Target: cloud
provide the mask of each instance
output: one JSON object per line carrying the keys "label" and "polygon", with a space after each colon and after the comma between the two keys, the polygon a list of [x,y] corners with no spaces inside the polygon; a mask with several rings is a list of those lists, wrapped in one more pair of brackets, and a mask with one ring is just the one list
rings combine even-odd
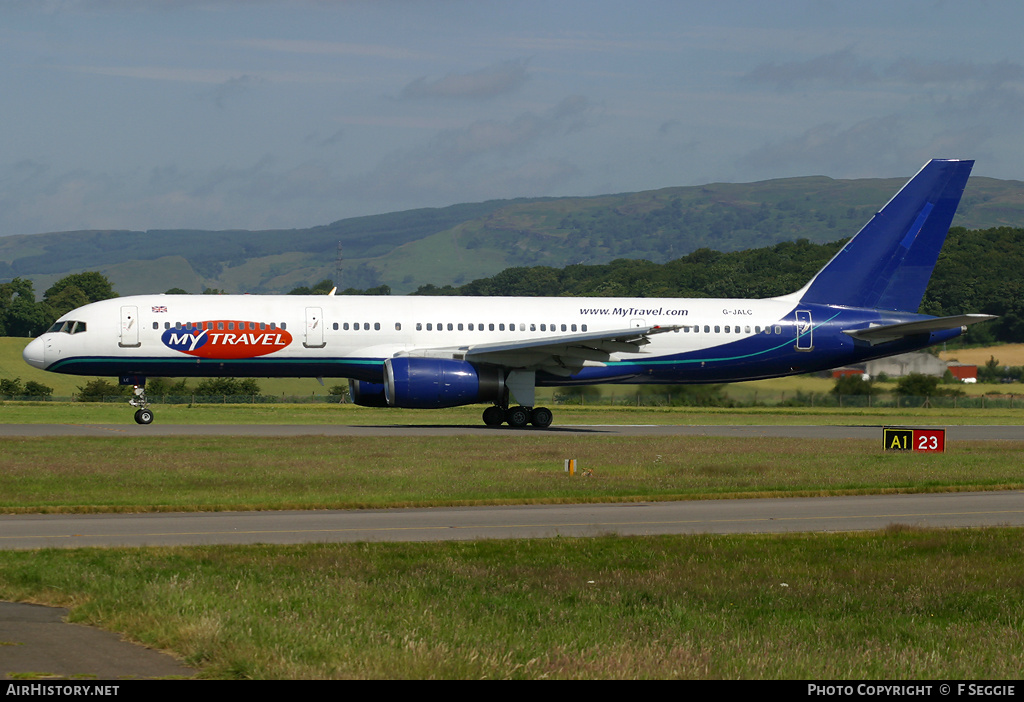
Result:
{"label": "cloud", "polygon": [[908,58],[893,62],[884,73],[897,79],[918,84],[931,83],[974,82],[999,85],[1008,83],[1024,81],[1024,66],[1007,60],[985,64],[976,64],[972,62],[935,61],[926,62]]}
{"label": "cloud", "polygon": [[326,56],[352,56],[378,59],[401,60],[424,60],[432,57],[428,54],[403,47],[378,44],[364,44],[310,40],[254,39],[233,41],[232,45],[267,51]]}
{"label": "cloud", "polygon": [[1006,60],[989,63],[954,61],[923,61],[913,58],[902,58],[882,66],[876,66],[870,61],[859,57],[850,46],[834,52],[813,57],[807,60],[782,63],[767,62],[756,67],[740,78],[745,82],[769,84],[786,90],[800,84],[814,82],[825,82],[842,85],[859,84],[908,84],[918,86],[929,84],[941,85],[970,84],[991,86],[1021,83],[1024,79],[1024,65]]}
{"label": "cloud", "polygon": [[795,61],[778,64],[773,62],[763,63],[743,76],[742,80],[747,82],[771,84],[784,89],[792,88],[799,83],[814,81],[825,81],[844,84],[878,81],[878,75],[869,63],[858,58],[850,47],[835,52],[815,57],[805,61]]}
{"label": "cloud", "polygon": [[217,107],[223,108],[226,100],[235,96],[245,93],[255,86],[268,83],[267,79],[247,74],[230,78],[219,85],[212,91],[213,100]]}
{"label": "cloud", "polygon": [[901,118],[892,115],[864,120],[845,129],[834,123],[819,124],[806,130],[795,137],[772,143],[753,150],[737,159],[739,166],[773,177],[786,173],[806,175],[827,173],[839,177],[867,177],[903,169],[906,162],[916,160],[904,136],[905,130]]}
{"label": "cloud", "polygon": [[348,194],[384,202],[413,198],[420,202],[429,201],[461,202],[481,198],[544,193],[554,185],[578,174],[578,169],[565,158],[533,157],[532,152],[548,140],[574,133],[585,128],[595,107],[584,96],[570,96],[542,113],[524,112],[510,120],[480,120],[458,129],[443,130],[423,146],[390,154],[372,173],[352,181],[346,188]]}
{"label": "cloud", "polygon": [[320,148],[327,148],[335,146],[343,142],[345,135],[345,130],[339,129],[326,137],[321,136],[319,132],[308,135],[305,139],[305,143]]}
{"label": "cloud", "polygon": [[0,167],[0,236],[86,229],[255,229],[312,226],[339,219],[338,195],[343,184],[328,164],[316,160],[285,167],[268,155],[250,165],[234,168],[186,169],[170,163],[141,172],[106,173],[83,169],[61,172],[39,161],[24,161]]}
{"label": "cloud", "polygon": [[513,92],[521,88],[528,78],[525,61],[504,61],[473,72],[459,74],[454,72],[434,81],[428,81],[426,77],[420,77],[405,86],[400,93],[400,98],[407,99],[438,98],[445,99],[485,99]]}

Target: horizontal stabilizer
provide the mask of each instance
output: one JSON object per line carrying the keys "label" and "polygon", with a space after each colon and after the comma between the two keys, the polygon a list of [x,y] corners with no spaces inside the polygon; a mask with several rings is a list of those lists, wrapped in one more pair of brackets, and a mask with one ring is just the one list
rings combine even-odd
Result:
{"label": "horizontal stabilizer", "polygon": [[894,341],[910,336],[948,330],[994,319],[997,316],[982,314],[969,314],[929,319],[921,321],[873,326],[856,330],[843,330],[844,333],[856,339],[867,342],[873,345]]}

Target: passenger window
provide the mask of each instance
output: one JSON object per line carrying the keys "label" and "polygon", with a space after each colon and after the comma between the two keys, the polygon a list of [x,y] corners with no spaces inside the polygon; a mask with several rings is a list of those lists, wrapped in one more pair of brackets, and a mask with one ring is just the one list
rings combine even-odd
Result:
{"label": "passenger window", "polygon": [[775,334],[781,334],[781,326],[775,326]]}
{"label": "passenger window", "polygon": [[379,331],[380,329],[380,324],[379,322],[375,322],[374,325],[374,330]]}
{"label": "passenger window", "polygon": [[428,331],[432,331],[432,323],[427,323],[426,326],[426,330]]}
{"label": "passenger window", "polygon": [[396,321],[395,326],[396,331],[400,331],[401,329],[401,323]]}
{"label": "passenger window", "polygon": [[536,325],[535,323],[531,323],[530,326],[530,331],[532,332],[536,331]]}
{"label": "passenger window", "polygon": [[489,326],[489,331],[494,331],[494,326],[496,326],[492,323],[490,323]]}
{"label": "passenger window", "polygon": [[505,331],[505,324],[503,323],[499,323],[499,331]]}
{"label": "passenger window", "polygon": [[[730,326],[728,325],[727,324],[724,328],[724,332],[726,333],[730,333]],[[716,330],[717,332],[717,329]]]}
{"label": "passenger window", "polygon": [[463,323],[458,323],[457,328],[459,331],[463,331]]}
{"label": "passenger window", "polygon": [[159,328],[159,323],[157,322],[153,322],[153,328],[154,330],[158,330]]}
{"label": "passenger window", "polygon": [[[587,326],[585,323],[581,328],[580,326],[580,331],[585,331],[587,330]],[[576,326],[574,323],[572,326],[572,330],[576,332]]]}

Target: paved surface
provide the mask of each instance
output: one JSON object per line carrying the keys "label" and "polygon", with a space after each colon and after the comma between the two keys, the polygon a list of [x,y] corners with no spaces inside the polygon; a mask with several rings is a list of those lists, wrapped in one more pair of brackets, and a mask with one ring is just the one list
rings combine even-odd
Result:
{"label": "paved surface", "polygon": [[1024,491],[855,496],[847,497],[716,500],[666,502],[409,509],[59,515],[0,515],[0,549],[28,549],[48,547],[167,546],[181,545],[377,541],[419,541],[588,536],[613,533],[625,535],[703,533],[775,533],[801,531],[836,531],[878,529],[896,523],[927,527],[1024,526]]}
{"label": "paved surface", "polygon": [[65,678],[76,677],[79,684],[88,684],[90,679],[103,681],[121,678],[192,677],[197,672],[181,664],[171,656],[121,640],[116,634],[89,627],[64,623],[67,609],[0,602],[0,678],[11,680],[13,674],[36,674],[30,679],[21,678],[24,683],[39,682],[51,677]]}

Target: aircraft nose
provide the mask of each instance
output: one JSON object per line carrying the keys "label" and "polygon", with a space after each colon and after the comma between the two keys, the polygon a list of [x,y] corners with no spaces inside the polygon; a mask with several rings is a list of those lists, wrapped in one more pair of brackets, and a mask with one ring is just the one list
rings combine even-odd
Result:
{"label": "aircraft nose", "polygon": [[44,368],[45,354],[45,345],[42,338],[36,338],[30,342],[23,350],[23,359],[31,366],[42,369]]}

